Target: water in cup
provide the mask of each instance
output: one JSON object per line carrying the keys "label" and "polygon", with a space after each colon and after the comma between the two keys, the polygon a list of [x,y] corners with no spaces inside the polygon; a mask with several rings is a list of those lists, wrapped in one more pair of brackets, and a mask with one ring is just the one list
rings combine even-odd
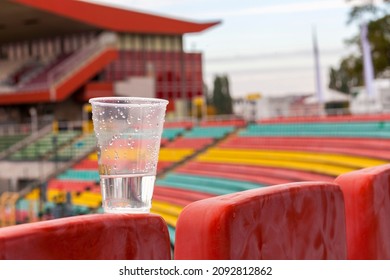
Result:
{"label": "water in cup", "polygon": [[136,212],[143,213],[148,212],[151,207],[150,203],[152,198],[154,188],[155,176],[150,174],[140,173],[141,174],[117,175],[101,175],[101,182],[103,201],[103,207],[107,213],[119,213]]}
{"label": "water in cup", "polygon": [[97,138],[98,148],[98,160],[104,211],[112,213],[144,213],[150,211],[156,172],[166,106],[168,102],[166,100],[147,98],[114,97],[110,98],[97,98],[91,99],[95,134]]}

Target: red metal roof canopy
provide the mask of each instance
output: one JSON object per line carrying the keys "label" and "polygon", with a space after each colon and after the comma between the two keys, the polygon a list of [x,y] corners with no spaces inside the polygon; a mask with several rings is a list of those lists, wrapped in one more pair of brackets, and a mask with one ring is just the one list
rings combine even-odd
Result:
{"label": "red metal roof canopy", "polygon": [[43,0],[14,0],[11,2],[19,3],[27,6],[45,11],[75,20],[101,28],[114,31],[140,33],[167,34],[182,34],[195,32],[199,32],[216,25],[220,23],[219,21],[204,23],[198,23],[149,14],[130,10],[116,8],[92,3],[73,0],[57,0],[53,1]]}

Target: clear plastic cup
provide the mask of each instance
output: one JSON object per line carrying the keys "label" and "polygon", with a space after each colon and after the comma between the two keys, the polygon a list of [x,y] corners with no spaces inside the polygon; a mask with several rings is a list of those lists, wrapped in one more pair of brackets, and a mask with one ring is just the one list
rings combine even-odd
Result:
{"label": "clear plastic cup", "polygon": [[103,97],[91,99],[94,130],[97,138],[98,154],[98,159],[103,210],[107,213],[146,213],[150,211],[158,160],[161,138],[166,108],[168,101],[162,99],[130,97]]}

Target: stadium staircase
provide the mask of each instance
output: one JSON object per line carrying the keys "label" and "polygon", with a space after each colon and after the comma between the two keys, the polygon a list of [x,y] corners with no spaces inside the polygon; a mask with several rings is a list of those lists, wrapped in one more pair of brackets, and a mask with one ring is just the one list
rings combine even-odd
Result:
{"label": "stadium staircase", "polygon": [[55,102],[64,100],[79,87],[84,84],[111,62],[116,59],[118,54],[115,48],[116,38],[115,34],[108,32],[104,32],[86,46],[71,54],[65,54],[60,56],[46,67],[34,76],[30,77],[29,81],[25,81],[21,84],[14,87],[13,91],[7,91],[0,95],[0,104],[4,105],[17,103],[20,104],[28,102],[32,103],[41,102]]}

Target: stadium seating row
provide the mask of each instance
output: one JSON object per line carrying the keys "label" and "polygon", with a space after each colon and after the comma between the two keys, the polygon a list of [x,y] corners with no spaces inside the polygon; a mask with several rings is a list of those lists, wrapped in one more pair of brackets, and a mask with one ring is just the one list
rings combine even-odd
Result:
{"label": "stadium seating row", "polygon": [[[304,182],[278,185],[203,199],[192,203],[183,210],[165,203],[156,201],[154,206],[156,212],[165,212],[162,216],[151,214],[130,214],[126,215],[104,214],[89,215],[8,227],[0,229],[0,259],[172,259],[168,223],[176,226],[174,259],[344,259],[390,259],[390,243],[388,237],[390,223],[388,216],[390,209],[390,164],[341,174],[334,183],[320,182]],[[179,214],[180,218],[174,222],[170,217]]]}
{"label": "stadium seating row", "polygon": [[[191,131],[173,128],[172,131],[181,131],[174,135],[172,140],[168,140],[160,151],[160,158],[157,171],[162,172],[173,166],[178,162],[184,162],[186,158],[206,148],[205,152],[173,170],[165,176],[157,179],[154,200],[159,203],[152,207],[152,212],[163,216],[168,223],[171,245],[175,246],[175,233],[177,221],[182,208],[195,201],[209,197],[261,188],[265,186],[301,181],[321,181],[332,182],[336,176],[357,169],[386,163],[386,140],[362,138],[341,138],[331,137],[327,138],[309,137],[272,137],[244,136],[233,133],[222,141],[216,141],[234,131],[237,127],[229,125],[217,127],[211,125],[203,127],[194,127]],[[48,183],[48,207],[65,196],[66,192],[70,192],[75,207],[82,207],[92,210],[100,207],[101,199],[98,183],[99,177],[97,170],[97,156],[95,153],[78,163],[70,169]],[[333,153],[329,150],[320,150],[321,147],[344,149],[351,147],[358,150],[366,149],[367,154],[354,154],[352,149],[349,153]],[[83,147],[83,137],[73,142],[73,148]],[[216,139],[208,137],[212,131],[219,131]],[[201,138],[186,138],[187,132]],[[369,157],[368,150],[377,150]],[[305,145],[311,146],[314,150],[304,149]],[[84,136],[94,138],[93,134]],[[68,146],[65,145],[59,154]],[[247,132],[249,127],[242,130]]]}
{"label": "stadium seating row", "polygon": [[54,153],[51,157],[51,161],[56,159],[61,161],[65,161],[73,159],[83,155],[87,152],[96,147],[96,138],[94,134],[92,133],[88,133],[90,134],[84,134],[78,137],[73,139],[74,141],[69,143],[68,145],[64,145],[58,152],[55,156]]}
{"label": "stadium seating row", "polygon": [[170,141],[176,138],[177,136],[182,134],[186,129],[184,128],[164,128],[161,139],[166,139]]}
{"label": "stadium seating row", "polygon": [[325,181],[330,182],[334,180],[334,177],[325,175],[306,172],[304,171],[288,169],[267,167],[236,164],[210,163],[195,161],[191,161],[175,169],[175,172],[179,173],[224,178],[257,183],[265,185],[270,185],[281,184],[300,181]]}
{"label": "stadium seating row", "polygon": [[[213,138],[186,138],[185,134],[189,131],[173,128],[173,131],[183,133],[181,138],[179,133],[161,149],[158,170],[163,171],[175,164],[182,161],[193,153],[211,145],[217,143],[217,148],[210,148],[204,153],[157,180],[156,185],[156,199],[173,207],[180,206],[181,208],[199,199],[199,195],[214,196],[277,184],[300,181],[331,181],[340,174],[364,167],[386,163],[384,160],[347,155],[323,153],[319,154],[313,151],[290,150],[290,144],[297,144],[299,148],[309,141],[314,148],[324,143],[317,138],[312,141],[297,137],[270,138],[254,136],[242,136],[234,134],[218,144]],[[49,204],[59,193],[68,191],[72,193],[73,202],[78,207],[96,208],[100,206],[100,201],[98,184],[99,178],[97,171],[97,154],[92,154],[89,158],[80,162],[70,169],[49,182]],[[333,145],[343,147],[339,140],[345,139],[345,146],[355,145],[357,150],[364,143],[367,149],[374,147],[385,147],[385,140],[341,138],[327,138]],[[167,209],[162,212],[163,206],[151,210],[169,219],[170,237],[174,243],[175,224],[179,213],[173,214]],[[192,129],[197,133],[210,135],[210,131],[219,130],[225,132],[233,131],[235,127],[226,125],[217,129],[212,126]],[[157,190],[167,189],[181,191],[180,195],[160,195]],[[188,193],[195,193],[198,198],[187,199]],[[269,145],[278,146],[279,149],[269,150]],[[91,192],[98,195],[91,198]]]}
{"label": "stadium seating row", "polygon": [[334,123],[339,122],[360,122],[383,121],[390,121],[390,114],[369,114],[367,115],[348,115],[326,116],[321,116],[299,117],[278,117],[276,118],[259,120],[258,123],[264,124],[269,123],[294,123],[292,124],[299,123],[313,123],[330,122]]}
{"label": "stadium seating row", "polygon": [[390,158],[390,154],[388,148],[388,140],[384,139],[359,138],[319,137],[255,137],[231,137],[219,145],[219,147],[224,148],[254,149],[282,150],[315,152],[324,153],[332,153],[348,155],[353,155],[369,157],[380,159],[389,160]]}
{"label": "stadium seating row", "polygon": [[382,121],[380,122],[346,122],[324,123],[306,123],[284,124],[250,124],[244,130],[240,132],[240,136],[294,136],[321,137],[325,136],[330,137],[354,137],[377,138],[390,138],[390,122]]}
{"label": "stadium seating row", "polygon": [[19,141],[20,141],[26,137],[27,137],[27,135],[21,134],[18,134],[14,135],[1,135],[0,138],[0,152],[5,150],[7,149]]}
{"label": "stadium seating row", "polygon": [[[78,157],[96,146],[96,138],[94,133],[81,134],[79,131],[59,131],[58,133],[54,132],[45,135],[36,141],[28,145],[11,155],[8,159],[13,160],[36,160],[47,156],[49,160],[68,161]],[[219,128],[214,125],[212,129],[206,127],[214,124],[212,123],[203,127],[194,127],[194,131],[190,130],[193,126],[192,121],[184,127],[176,127],[176,125],[186,125],[181,122],[179,123],[167,123],[164,129],[161,142],[161,147],[176,147],[176,144],[181,148],[190,148],[196,150],[200,149],[212,143],[216,139],[223,137],[228,133],[234,129],[234,122],[227,122]],[[0,151],[5,150],[28,135],[9,135],[0,137]],[[179,140],[179,142],[175,144],[175,140]]]}
{"label": "stadium seating row", "polygon": [[212,148],[207,150],[207,152],[197,157],[197,160],[202,162],[217,163],[228,163],[248,165],[255,165],[273,167],[279,167],[307,171],[332,176],[336,176],[356,169],[388,163],[386,161],[362,157],[333,154],[324,154],[307,152],[293,151],[281,151],[233,149]]}
{"label": "stadium seating row", "polygon": [[77,138],[81,133],[77,131],[61,131],[57,133],[53,132],[49,133],[35,142],[29,144],[25,147],[12,154],[9,158],[11,160],[36,160],[42,157],[48,156],[49,154],[54,152],[62,146],[69,142],[70,142]]}

